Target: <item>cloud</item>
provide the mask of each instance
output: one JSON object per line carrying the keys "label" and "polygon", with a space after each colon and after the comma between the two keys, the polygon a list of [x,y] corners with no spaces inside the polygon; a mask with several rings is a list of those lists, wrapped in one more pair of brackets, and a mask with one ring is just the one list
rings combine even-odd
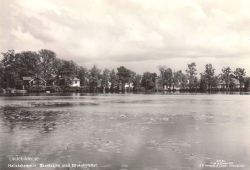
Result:
{"label": "cloud", "polygon": [[[66,0],[39,0],[35,1],[29,0],[13,0],[9,1],[1,0],[1,4],[0,35],[1,51],[6,51],[9,49],[15,49],[16,51],[31,50],[35,51],[46,48],[55,51],[59,58],[70,59],[76,61],[93,63],[97,61],[120,63],[124,62],[129,63],[135,62],[152,61],[159,62],[177,58],[196,60],[201,58],[222,59],[238,58],[249,59],[250,47],[249,49],[250,29],[249,31],[250,21],[249,11],[250,3],[246,0],[241,0],[237,1],[231,0],[206,0],[202,1],[194,0],[178,0],[174,1],[168,0],[160,0],[156,1],[148,0],[130,0],[126,1],[122,0],[98,0],[94,1],[82,0],[78,0],[73,3]],[[146,70],[146,65],[143,66]]]}

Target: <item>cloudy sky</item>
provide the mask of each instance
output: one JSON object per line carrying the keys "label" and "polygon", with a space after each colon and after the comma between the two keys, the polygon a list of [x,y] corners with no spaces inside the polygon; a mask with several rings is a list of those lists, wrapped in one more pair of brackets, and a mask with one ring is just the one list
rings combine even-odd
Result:
{"label": "cloudy sky", "polygon": [[106,68],[111,69],[116,68],[122,65],[141,74],[146,71],[158,72],[157,67],[161,64],[176,70],[180,69],[184,71],[189,63],[195,62],[197,66],[198,72],[204,72],[204,64],[211,63],[215,68],[218,74],[223,67],[229,66],[233,69],[238,67],[245,68],[248,76],[250,73],[250,0],[76,0],[72,1],[66,0],[0,0],[0,52],[5,52],[9,49],[15,49],[16,52],[27,51],[37,51],[41,49],[49,49],[55,52],[58,58],[72,60],[81,65],[90,68],[95,64],[102,69]]}

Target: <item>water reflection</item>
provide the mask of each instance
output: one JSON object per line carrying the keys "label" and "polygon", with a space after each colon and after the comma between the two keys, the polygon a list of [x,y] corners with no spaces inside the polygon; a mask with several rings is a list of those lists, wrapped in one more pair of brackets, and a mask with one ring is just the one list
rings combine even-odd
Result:
{"label": "water reflection", "polygon": [[56,119],[58,114],[59,113],[55,111],[51,111],[45,110],[47,111],[30,110],[26,110],[15,108],[7,107],[3,107],[1,110],[2,114],[2,118],[4,125],[8,127],[10,131],[8,132],[13,132],[15,128],[25,129],[28,128],[38,128],[42,129],[40,133],[47,133],[55,130],[56,128]]}
{"label": "water reflection", "polygon": [[221,159],[247,166],[240,169],[247,169],[250,161],[249,149],[250,129],[248,124],[249,118],[249,96],[227,95],[144,95],[140,94],[94,95],[84,95],[80,94],[68,96],[14,96],[6,98],[1,98],[0,103],[1,114],[0,119],[0,162],[1,168],[5,169],[10,162],[7,158],[12,155],[18,155],[34,157],[39,157],[39,162],[31,162],[35,164],[43,163],[65,164],[82,164],[90,163],[97,164],[99,169],[115,170],[120,169],[201,169],[200,165]]}

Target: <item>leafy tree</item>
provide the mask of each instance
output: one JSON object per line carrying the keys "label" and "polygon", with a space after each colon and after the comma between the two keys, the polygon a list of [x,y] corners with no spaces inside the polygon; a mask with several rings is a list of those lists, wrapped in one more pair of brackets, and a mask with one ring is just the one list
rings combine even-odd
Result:
{"label": "leafy tree", "polygon": [[110,89],[112,93],[113,92],[117,89],[115,88],[117,88],[119,79],[114,70],[114,68],[109,74],[111,85]]}
{"label": "leafy tree", "polygon": [[239,80],[240,84],[240,90],[242,90],[242,86],[244,83],[244,77],[246,74],[245,69],[241,68],[236,68],[234,72],[234,77]]}
{"label": "leafy tree", "polygon": [[1,61],[0,63],[0,87],[4,86],[3,85],[4,77],[4,67]]}
{"label": "leafy tree", "polygon": [[183,88],[186,88],[187,86],[188,81],[187,76],[186,74],[182,73],[182,71],[180,70],[178,71],[173,73],[173,90],[175,87],[176,86]]}
{"label": "leafy tree", "polygon": [[194,79],[194,87],[197,89],[199,89],[200,81],[196,76]]}
{"label": "leafy tree", "polygon": [[56,58],[55,59],[53,63],[53,69],[55,70],[56,76],[57,74],[60,68],[61,70],[63,63],[64,60]]}
{"label": "leafy tree", "polygon": [[134,76],[132,80],[133,86],[133,91],[135,92],[140,91],[141,83],[141,79],[142,79],[141,75],[138,74]]}
{"label": "leafy tree", "polygon": [[2,53],[4,57],[2,61],[3,72],[2,73],[2,83],[3,87],[7,88],[12,87],[10,88],[14,88],[16,84],[16,80],[19,79],[19,72],[16,61],[16,55],[14,50],[8,50],[8,52],[4,53]]}
{"label": "leafy tree", "polygon": [[230,82],[232,78],[232,72],[230,68],[231,67],[226,67],[225,69],[225,66],[222,70],[222,72],[219,76],[221,80],[225,82],[226,86],[226,88],[229,88]]}
{"label": "leafy tree", "polygon": [[15,61],[17,69],[20,75],[20,78],[24,76],[34,76],[38,74],[40,74],[40,66],[39,68],[40,59],[39,55],[35,52],[31,51],[26,51],[19,53],[15,55],[16,60]]}
{"label": "leafy tree", "polygon": [[142,77],[141,84],[145,89],[146,90],[150,90],[154,88],[155,84],[155,77],[157,76],[156,73],[145,72]]}
{"label": "leafy tree", "polygon": [[188,84],[188,79],[186,75],[187,74],[181,73],[181,86],[182,88],[186,88]]}
{"label": "leafy tree", "polygon": [[188,69],[186,70],[188,81],[189,79],[189,89],[191,89],[195,86],[195,82],[194,82],[196,74],[197,76],[196,67],[195,69],[196,65],[194,62],[190,64],[188,64]]}
{"label": "leafy tree", "polygon": [[214,72],[215,70],[212,65],[213,64],[206,64],[205,67],[205,72],[202,74],[204,81],[205,79],[206,85],[208,88],[208,89],[212,89],[211,88],[213,84],[213,82],[215,78],[215,72]]}
{"label": "leafy tree", "polygon": [[235,86],[236,85],[234,79],[233,80],[234,76],[231,80],[230,78],[229,87],[229,88],[233,89]]}
{"label": "leafy tree", "polygon": [[174,81],[173,78],[173,73],[171,68],[167,68],[164,72],[164,84],[166,85],[170,88],[171,88]]}
{"label": "leafy tree", "polygon": [[212,78],[211,85],[213,87],[217,87],[219,83],[220,79],[219,76],[215,76]]}
{"label": "leafy tree", "polygon": [[201,72],[200,85],[200,90],[203,91],[207,90],[207,82],[206,77],[203,72],[202,74]]}
{"label": "leafy tree", "polygon": [[133,80],[135,79],[136,73],[132,71],[130,73],[130,78],[128,80],[127,84],[129,85],[128,90],[129,93],[131,89],[131,84],[133,84]]}
{"label": "leafy tree", "polygon": [[58,69],[57,74],[57,79],[59,83],[59,85],[66,87],[64,88],[69,88],[72,83],[73,78],[76,77],[77,70],[77,66],[72,60],[68,61],[66,60],[62,60]]}
{"label": "leafy tree", "polygon": [[125,85],[126,83],[130,83],[133,75],[134,75],[134,71],[133,73],[131,70],[127,69],[123,66],[119,66],[121,67],[117,68],[118,72],[117,73],[118,78],[121,83],[122,87],[122,92],[125,92]]}
{"label": "leafy tree", "polygon": [[85,88],[88,84],[87,80],[88,76],[88,70],[85,68],[81,66],[79,68],[78,66],[77,75],[77,76],[80,80],[80,84],[81,86],[85,86]]}
{"label": "leafy tree", "polygon": [[164,88],[165,84],[165,75],[164,77],[165,73],[165,70],[168,68],[165,66],[158,66],[158,69],[160,73],[161,81],[157,82],[162,85],[162,88]]}
{"label": "leafy tree", "polygon": [[56,59],[56,55],[53,51],[45,49],[41,49],[39,52],[40,60],[40,64],[41,76],[44,78],[48,77],[52,77],[52,75],[55,75],[56,71],[55,65],[54,64]]}
{"label": "leafy tree", "polygon": [[181,74],[181,70],[178,71],[173,73],[173,88],[174,90],[175,86],[179,86],[180,85],[181,77],[180,72]]}
{"label": "leafy tree", "polygon": [[249,89],[250,85],[250,77],[246,77],[244,80],[244,90],[247,91]]}
{"label": "leafy tree", "polygon": [[14,64],[15,58],[15,51],[13,50],[7,50],[9,51],[5,53],[1,53],[4,57],[2,61],[3,66],[6,67],[12,66],[13,62]]}
{"label": "leafy tree", "polygon": [[43,77],[42,75],[44,74],[41,73],[41,77],[42,77],[47,81],[48,85],[51,85],[55,83],[58,85],[63,84],[64,81],[61,75],[60,76],[61,72],[63,63],[64,60],[56,58],[55,58],[52,64],[53,72],[55,72],[55,73],[50,75],[48,74],[47,73],[47,77]]}
{"label": "leafy tree", "polygon": [[103,89],[107,89],[109,86],[110,77],[109,76],[110,71],[109,70],[105,68],[103,71],[103,74],[101,76],[102,78],[101,85]]}
{"label": "leafy tree", "polygon": [[89,71],[89,87],[91,92],[97,92],[98,82],[100,80],[101,76],[101,70],[96,67],[98,66],[94,65]]}

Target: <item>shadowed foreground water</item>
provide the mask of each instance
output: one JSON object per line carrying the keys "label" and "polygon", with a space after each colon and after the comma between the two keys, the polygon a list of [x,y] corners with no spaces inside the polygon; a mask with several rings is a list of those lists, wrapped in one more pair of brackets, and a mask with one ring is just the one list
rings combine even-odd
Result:
{"label": "shadowed foreground water", "polygon": [[[188,94],[183,95],[141,94],[70,94],[57,96],[50,94],[43,94],[43,96],[0,96],[0,169],[11,169],[29,170],[36,169],[68,169],[62,165],[75,169],[114,170],[172,170],[217,169],[217,165],[221,169],[231,169],[249,170],[250,166],[250,104],[250,95],[200,94],[196,95]],[[33,165],[35,167],[17,168],[8,166],[17,164]],[[39,168],[40,164],[49,165],[60,165],[60,168]],[[12,160],[17,157],[29,158],[32,160],[18,161]],[[73,168],[74,164],[82,167]]]}

